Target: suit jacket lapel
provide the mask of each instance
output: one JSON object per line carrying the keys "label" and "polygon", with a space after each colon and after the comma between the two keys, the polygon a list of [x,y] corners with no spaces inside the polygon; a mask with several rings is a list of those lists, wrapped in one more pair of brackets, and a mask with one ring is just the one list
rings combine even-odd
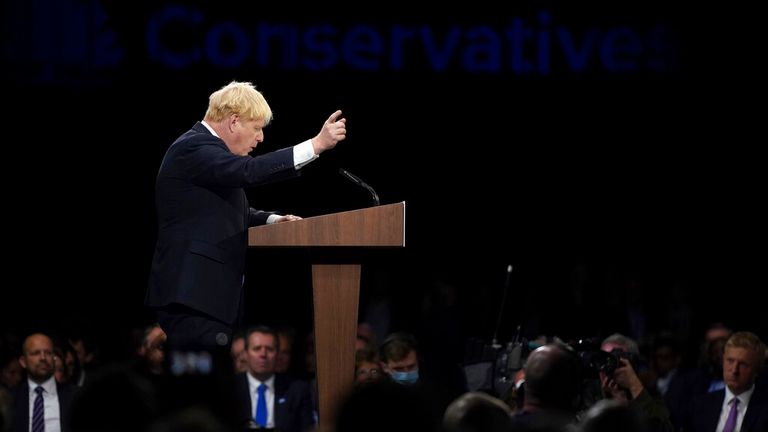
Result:
{"label": "suit jacket lapel", "polygon": [[237,394],[245,396],[245,397],[238,398],[239,409],[238,410],[241,414],[241,423],[246,424],[253,419],[254,414],[252,411],[253,402],[252,400],[253,396],[250,391],[247,375],[247,372],[243,373],[240,373],[238,379],[236,380]]}
{"label": "suit jacket lapel", "polygon": [[718,390],[709,401],[709,406],[706,413],[704,415],[708,417],[707,424],[712,425],[712,432],[716,430],[725,396],[725,390]]}
{"label": "suit jacket lapel", "polygon": [[752,430],[753,424],[767,407],[762,398],[762,392],[756,387],[749,404],[742,423],[741,430],[743,432],[747,432]]}
{"label": "suit jacket lapel", "polygon": [[29,419],[30,415],[29,410],[29,388],[27,379],[23,379],[17,389],[18,392],[16,400],[17,405],[15,408],[16,421],[20,429],[25,431],[29,430]]}
{"label": "suit jacket lapel", "polygon": [[275,375],[274,385],[275,385],[274,411],[275,421],[275,427],[277,428],[285,426],[287,413],[286,408],[285,397],[287,389],[285,380],[279,375]]}

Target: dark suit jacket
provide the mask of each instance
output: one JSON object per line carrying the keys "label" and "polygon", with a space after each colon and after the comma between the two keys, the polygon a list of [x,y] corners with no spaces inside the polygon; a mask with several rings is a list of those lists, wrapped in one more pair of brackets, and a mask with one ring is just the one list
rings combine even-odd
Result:
{"label": "dark suit jacket", "polygon": [[708,393],[709,386],[715,377],[708,368],[703,367],[690,370],[680,371],[675,375],[670,383],[668,391],[664,396],[664,400],[669,408],[671,420],[677,430],[683,429],[687,431],[690,427],[690,420],[694,416],[692,415],[694,401],[703,395]]}
{"label": "dark suit jacket", "polygon": [[158,218],[158,236],[145,304],[150,307],[161,307],[174,303],[179,303],[212,316],[228,324],[234,324],[239,313],[242,293],[242,284],[247,246],[247,227],[265,223],[270,213],[255,210],[249,207],[243,187],[297,176],[299,171],[294,168],[292,147],[255,157],[239,156],[230,152],[223,141],[210,133],[200,121],[194,127],[176,140],[165,154],[156,182],[156,203]]}
{"label": "dark suit jacket", "polygon": [[[29,407],[29,388],[27,379],[23,379],[13,391],[14,399],[14,419],[13,432],[29,432],[29,422],[30,418]],[[70,416],[72,404],[75,395],[78,388],[69,384],[57,384],[57,391],[60,414],[60,422],[62,432],[66,432],[70,431]]]}
{"label": "dark suit jacket", "polygon": [[[721,390],[714,392],[705,394],[695,400],[692,420],[693,432],[714,432],[717,426],[725,396],[725,390]],[[756,387],[754,392],[750,400],[742,425],[740,432],[763,432],[768,431],[768,393],[763,389]]]}
{"label": "dark suit jacket", "polygon": [[[314,425],[310,392],[309,386],[306,382],[294,379],[286,375],[276,374],[275,379],[274,418],[275,430],[283,432],[305,432]],[[236,375],[236,395],[238,403],[238,423],[244,427],[253,420],[251,393],[248,386],[248,381],[246,373]]]}

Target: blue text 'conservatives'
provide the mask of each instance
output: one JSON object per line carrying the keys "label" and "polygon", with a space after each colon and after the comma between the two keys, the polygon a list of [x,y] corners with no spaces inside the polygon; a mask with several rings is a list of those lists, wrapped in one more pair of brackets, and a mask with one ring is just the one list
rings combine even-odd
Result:
{"label": "blue text 'conservatives'", "polygon": [[210,20],[204,12],[194,7],[172,5],[161,8],[148,18],[146,40],[150,60],[162,66],[177,69],[201,66],[220,68],[253,67],[265,70],[297,70],[318,71],[339,69],[364,72],[395,72],[406,71],[434,73],[446,72],[531,75],[545,75],[557,73],[597,73],[618,74],[674,72],[678,67],[677,36],[671,29],[657,23],[636,24],[616,23],[599,26],[581,22],[571,26],[549,10],[539,10],[533,19],[510,16],[505,25],[475,24],[408,24],[371,25],[364,23],[330,24],[321,22],[303,25],[261,21],[245,23],[238,19]]}

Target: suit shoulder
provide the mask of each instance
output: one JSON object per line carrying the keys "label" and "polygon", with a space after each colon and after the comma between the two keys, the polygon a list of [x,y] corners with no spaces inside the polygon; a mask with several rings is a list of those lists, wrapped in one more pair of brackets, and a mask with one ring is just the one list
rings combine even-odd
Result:
{"label": "suit shoulder", "polygon": [[719,390],[712,392],[704,393],[699,395],[695,395],[692,402],[695,407],[709,407],[714,406],[721,405],[725,397],[725,390]]}
{"label": "suit shoulder", "polygon": [[80,387],[67,383],[61,384],[63,383],[57,383],[57,392],[61,395],[68,397],[76,393],[80,390]]}

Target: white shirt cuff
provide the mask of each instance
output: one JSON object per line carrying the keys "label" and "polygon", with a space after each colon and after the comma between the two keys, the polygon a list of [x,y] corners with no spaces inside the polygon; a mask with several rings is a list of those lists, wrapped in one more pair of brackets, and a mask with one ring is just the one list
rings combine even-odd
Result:
{"label": "white shirt cuff", "polygon": [[320,156],[315,155],[311,140],[311,139],[296,145],[293,148],[293,155],[294,165],[296,169],[299,169],[306,165],[314,160]]}

